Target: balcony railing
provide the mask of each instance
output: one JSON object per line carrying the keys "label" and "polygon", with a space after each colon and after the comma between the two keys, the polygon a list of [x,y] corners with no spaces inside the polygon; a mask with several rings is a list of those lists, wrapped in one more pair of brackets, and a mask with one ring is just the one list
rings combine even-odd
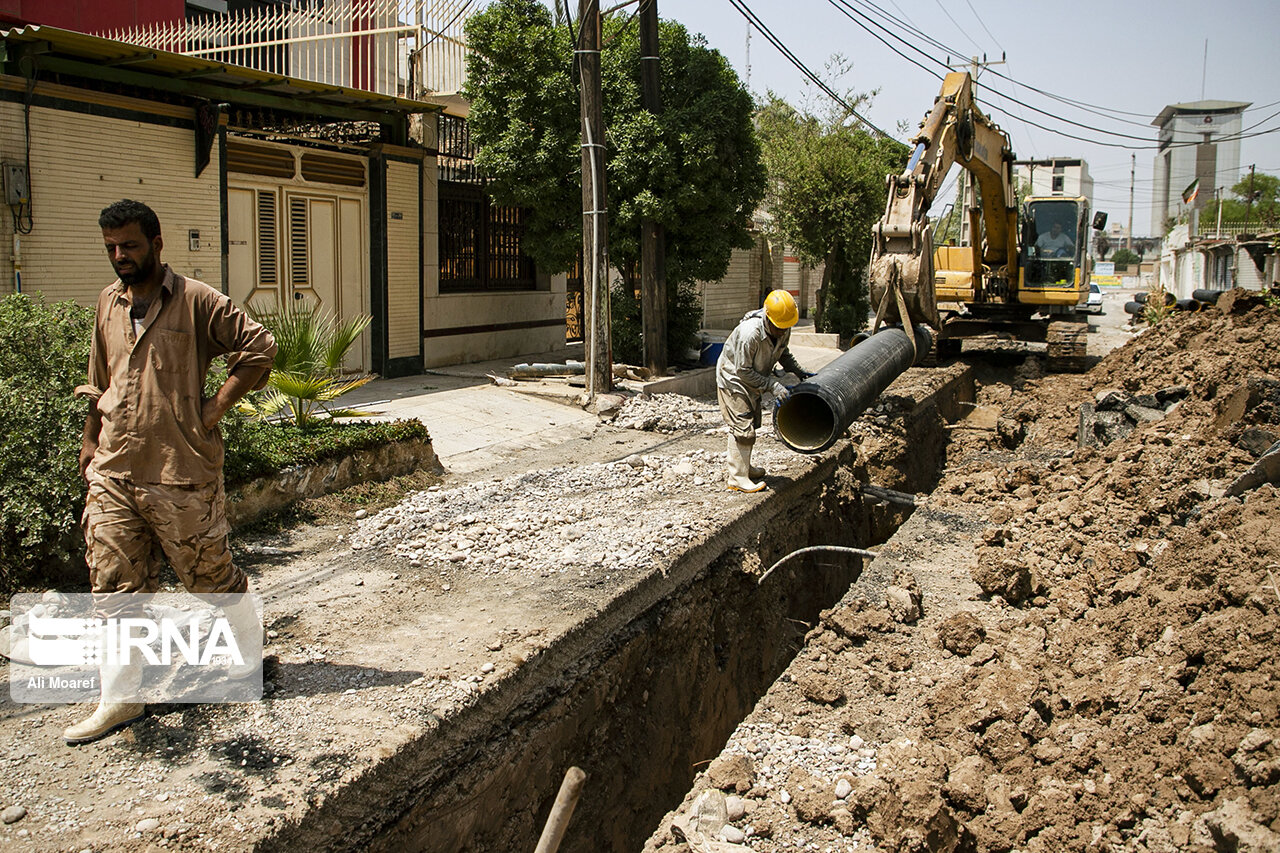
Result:
{"label": "balcony railing", "polygon": [[104,37],[140,46],[233,64],[291,77],[408,98],[456,92],[464,81],[467,50],[462,27],[476,0],[332,0],[303,2],[223,15],[212,14],[195,19],[99,33]]}

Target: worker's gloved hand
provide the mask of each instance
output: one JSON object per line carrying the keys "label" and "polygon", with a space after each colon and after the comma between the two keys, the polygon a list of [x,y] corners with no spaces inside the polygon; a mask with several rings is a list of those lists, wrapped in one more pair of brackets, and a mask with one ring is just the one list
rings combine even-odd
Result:
{"label": "worker's gloved hand", "polygon": [[801,370],[798,375],[801,380],[804,381],[809,379],[816,375],[816,373],[803,370]]}
{"label": "worker's gloved hand", "polygon": [[790,389],[780,383],[775,383],[773,390],[774,395],[778,403],[780,403],[788,399],[790,395]]}

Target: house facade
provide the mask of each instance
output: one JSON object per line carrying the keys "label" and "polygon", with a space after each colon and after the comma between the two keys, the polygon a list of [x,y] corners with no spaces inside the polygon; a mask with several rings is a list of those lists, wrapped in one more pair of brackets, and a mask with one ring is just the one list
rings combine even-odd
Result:
{"label": "house facade", "polygon": [[1029,195],[1035,197],[1054,196],[1085,197],[1092,207],[1094,183],[1089,173],[1087,161],[1077,158],[1049,158],[1044,160],[1016,161],[1014,168],[1015,180],[1026,184],[1030,189]]}
{"label": "house facade", "polygon": [[30,197],[0,220],[0,240],[14,251],[0,255],[0,294],[19,290],[91,305],[111,277],[95,225],[100,208],[122,197],[136,198],[156,208],[165,232],[165,260],[180,272],[205,281],[241,303],[267,308],[304,302],[322,305],[339,315],[369,314],[373,324],[346,367],[392,376],[419,373],[426,367],[556,349],[565,341],[565,276],[540,276],[520,250],[520,212],[493,207],[475,187],[440,178],[438,140],[447,123],[439,104],[300,80],[201,58],[171,54],[48,27],[27,27],[0,33],[0,160],[27,177]]}

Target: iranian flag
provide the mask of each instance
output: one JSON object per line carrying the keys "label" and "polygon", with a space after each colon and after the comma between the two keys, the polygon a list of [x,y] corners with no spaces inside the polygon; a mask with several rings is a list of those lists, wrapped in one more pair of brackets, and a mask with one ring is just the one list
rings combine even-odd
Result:
{"label": "iranian flag", "polygon": [[1197,178],[1186,187],[1182,193],[1182,199],[1183,203],[1188,205],[1192,203],[1198,195],[1199,187],[1199,179]]}

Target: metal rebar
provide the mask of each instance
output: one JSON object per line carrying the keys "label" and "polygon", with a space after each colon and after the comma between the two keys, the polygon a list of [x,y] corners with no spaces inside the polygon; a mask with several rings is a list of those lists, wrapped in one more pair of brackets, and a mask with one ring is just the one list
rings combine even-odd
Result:
{"label": "metal rebar", "polygon": [[761,585],[772,572],[784,563],[796,556],[810,552],[831,551],[850,554],[856,556],[873,559],[878,556],[877,552],[869,550],[844,546],[823,545],[805,547],[794,551],[786,555],[777,561],[758,578],[757,585]]}

